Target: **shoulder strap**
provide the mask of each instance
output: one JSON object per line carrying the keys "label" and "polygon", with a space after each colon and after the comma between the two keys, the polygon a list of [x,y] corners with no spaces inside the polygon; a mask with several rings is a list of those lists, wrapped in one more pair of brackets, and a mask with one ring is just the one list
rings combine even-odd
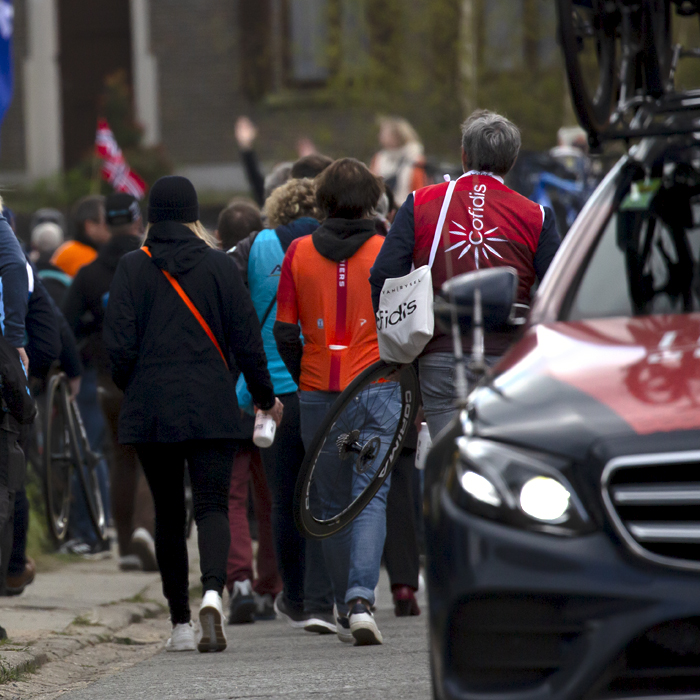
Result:
{"label": "shoulder strap", "polygon": [[261,329],[263,328],[274,306],[277,301],[277,294],[275,293],[268,306],[261,320]]}
{"label": "shoulder strap", "polygon": [[[179,283],[172,276],[168,271],[160,269],[162,272],[199,323],[218,351],[227,369],[230,369],[225,356],[215,336],[206,321],[201,315]],[[144,246],[140,249],[145,252],[152,259],[152,255],[147,247]]]}
{"label": "shoulder strap", "polygon": [[429,263],[429,267],[432,268],[436,254],[439,242],[455,186],[456,186],[457,180],[451,180],[449,183],[439,216],[430,253]]}

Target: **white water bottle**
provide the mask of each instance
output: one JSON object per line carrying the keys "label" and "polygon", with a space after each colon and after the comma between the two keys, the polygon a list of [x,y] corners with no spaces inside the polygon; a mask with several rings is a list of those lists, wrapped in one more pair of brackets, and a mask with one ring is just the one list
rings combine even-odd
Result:
{"label": "white water bottle", "polygon": [[418,435],[415,460],[415,467],[420,470],[424,470],[427,455],[431,447],[432,443],[427,423],[423,422],[421,425],[421,429]]}
{"label": "white water bottle", "polygon": [[253,441],[255,445],[261,448],[268,448],[273,444],[276,431],[276,424],[271,415],[259,410],[256,414],[253,437]]}

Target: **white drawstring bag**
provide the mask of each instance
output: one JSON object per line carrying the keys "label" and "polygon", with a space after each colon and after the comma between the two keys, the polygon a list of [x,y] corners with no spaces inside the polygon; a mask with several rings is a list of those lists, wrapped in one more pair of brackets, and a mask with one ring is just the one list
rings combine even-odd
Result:
{"label": "white drawstring bag", "polygon": [[423,350],[434,334],[433,289],[431,270],[456,182],[450,181],[441,209],[432,244],[428,265],[424,265],[399,278],[389,278],[385,280],[381,293],[378,310],[376,315],[379,350],[381,359],[387,362],[403,364],[412,362]]}

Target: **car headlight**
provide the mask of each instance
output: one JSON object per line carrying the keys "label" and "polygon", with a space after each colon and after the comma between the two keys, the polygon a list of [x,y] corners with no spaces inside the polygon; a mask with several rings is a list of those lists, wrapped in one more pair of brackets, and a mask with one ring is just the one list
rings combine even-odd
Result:
{"label": "car headlight", "polygon": [[517,527],[560,535],[582,534],[593,529],[592,523],[571,485],[561,470],[566,464],[553,457],[474,437],[462,437],[457,440],[457,458],[448,477],[448,487],[454,501],[472,513]]}

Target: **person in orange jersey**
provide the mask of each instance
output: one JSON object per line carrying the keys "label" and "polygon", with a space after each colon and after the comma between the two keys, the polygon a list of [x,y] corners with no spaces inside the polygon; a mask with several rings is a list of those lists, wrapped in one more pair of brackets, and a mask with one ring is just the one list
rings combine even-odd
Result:
{"label": "person in orange jersey", "polygon": [[[385,239],[377,234],[373,215],[384,185],[365,165],[351,157],[335,161],[317,178],[317,202],[326,219],[310,236],[295,239],[288,248],[283,262],[277,297],[278,309],[273,331],[281,357],[299,388],[302,439],[307,450],[318,427],[339,395],[355,377],[379,359],[377,335],[369,283],[369,271]],[[335,601],[336,631],[341,641],[359,644],[382,644],[382,636],[371,613],[386,533],[386,503],[390,477],[349,528],[323,540],[323,556],[332,582]],[[357,497],[374,475],[366,472],[337,480],[334,474],[348,476],[347,462],[341,462],[337,452],[320,457],[316,467],[326,475],[319,481],[319,499],[330,508],[336,508],[338,502]],[[401,406],[394,381],[374,386],[353,403],[352,410],[364,412],[387,448],[390,440],[383,440],[387,425],[396,425]],[[336,435],[331,433],[328,444],[335,443]],[[380,452],[375,463],[380,464],[383,457]]]}
{"label": "person in orange jersey", "polygon": [[106,221],[104,197],[99,195],[91,195],[83,198],[76,203],[73,210],[73,217],[75,228],[75,236],[73,240],[66,241],[56,250],[51,259],[51,264],[73,278],[81,268],[94,261],[100,248],[109,241],[111,234]]}

